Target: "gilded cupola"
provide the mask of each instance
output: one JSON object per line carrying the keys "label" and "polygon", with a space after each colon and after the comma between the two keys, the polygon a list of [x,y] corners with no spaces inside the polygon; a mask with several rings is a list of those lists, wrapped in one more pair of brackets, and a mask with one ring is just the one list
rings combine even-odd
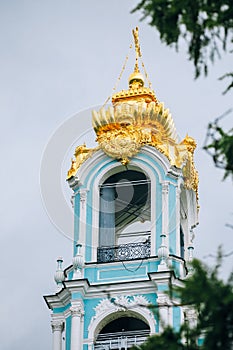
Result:
{"label": "gilded cupola", "polygon": [[[96,151],[100,148],[107,155],[119,161],[124,165],[130,162],[130,159],[135,156],[143,146],[150,146],[155,148],[166,156],[170,162],[171,166],[183,169],[184,178],[188,188],[197,191],[198,181],[198,177],[197,172],[194,166],[193,155],[196,145],[195,140],[188,136],[183,141],[179,140],[173,120],[169,110],[165,108],[163,103],[158,100],[155,93],[152,89],[146,72],[144,77],[139,68],[139,60],[141,60],[141,51],[138,33],[138,27],[133,32],[135,52],[135,63],[133,72],[130,75],[128,81],[128,89],[122,90],[113,94],[111,99],[113,104],[109,106],[104,106],[98,111],[92,110],[92,124],[97,137],[96,140],[99,146],[95,149],[90,150],[84,145],[77,148],[75,154],[75,158],[72,162],[72,166],[68,173],[68,178],[75,175],[80,165]],[[146,77],[148,81],[148,87],[145,86]],[[141,66],[144,68],[143,61]]]}

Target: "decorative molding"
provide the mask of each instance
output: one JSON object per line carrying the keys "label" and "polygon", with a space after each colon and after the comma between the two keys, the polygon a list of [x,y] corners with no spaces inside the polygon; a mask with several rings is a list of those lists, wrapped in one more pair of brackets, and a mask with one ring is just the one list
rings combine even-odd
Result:
{"label": "decorative molding", "polygon": [[167,296],[163,294],[157,293],[158,297],[157,300],[157,304],[160,306],[169,306],[170,304],[168,296]]}
{"label": "decorative molding", "polygon": [[85,189],[81,189],[77,192],[80,194],[80,202],[82,203],[82,207],[83,209],[87,198],[87,191],[89,190]]}
{"label": "decorative molding", "polygon": [[52,332],[54,333],[56,331],[62,332],[64,328],[64,322],[61,320],[52,320],[51,322]]}
{"label": "decorative molding", "polygon": [[73,193],[70,200],[72,207],[73,209],[74,207],[74,202],[75,196]]}
{"label": "decorative molding", "polygon": [[117,296],[116,298],[108,299],[106,298],[101,300],[98,305],[94,308],[95,314],[92,318],[88,328],[88,340],[93,339],[97,336],[98,332],[103,328],[103,326],[110,322],[118,317],[121,317],[122,313],[130,316],[137,317],[143,320],[149,325],[151,331],[151,335],[155,333],[155,329],[156,321],[153,314],[147,307],[149,303],[145,296],[139,295],[133,296]]}
{"label": "decorative molding", "polygon": [[71,177],[71,178],[67,180],[69,185],[72,190],[75,190],[80,185],[80,181],[78,177],[76,176],[75,176]]}
{"label": "decorative molding", "polygon": [[81,303],[76,303],[78,304],[72,305],[70,308],[72,318],[73,317],[81,317],[85,314],[84,313],[83,307]]}
{"label": "decorative molding", "polygon": [[137,295],[139,296],[132,296],[134,297],[126,296],[121,296],[111,299],[103,299],[94,309],[96,313],[95,317],[99,317],[99,315],[110,309],[112,310],[119,311],[123,311],[129,308],[131,308],[137,306],[146,306],[150,304],[144,296]]}
{"label": "decorative molding", "polygon": [[162,184],[162,191],[164,194],[168,194],[169,188],[169,182],[168,181],[164,181]]}

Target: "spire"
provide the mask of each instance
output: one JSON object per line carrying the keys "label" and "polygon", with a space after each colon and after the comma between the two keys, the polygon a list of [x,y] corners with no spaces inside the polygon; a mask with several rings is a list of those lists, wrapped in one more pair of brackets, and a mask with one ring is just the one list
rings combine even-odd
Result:
{"label": "spire", "polygon": [[[136,28],[132,30],[134,40],[135,54],[135,60],[134,71],[130,75],[128,80],[129,86],[129,90],[122,90],[112,95],[112,101],[113,105],[118,103],[127,102],[142,101],[148,103],[153,102],[158,103],[155,93],[152,89],[144,86],[145,82],[144,75],[140,72],[139,65],[139,58],[141,58],[141,50],[139,40],[139,30],[137,26]],[[144,64],[142,63],[142,64],[144,68]]]}
{"label": "spire", "polygon": [[138,60],[141,55],[141,51],[139,41],[138,27],[132,30],[132,31],[134,39],[135,53],[135,62],[134,71],[129,77],[129,87],[132,87],[132,84],[134,84],[134,86],[143,87],[144,85],[144,78],[140,71],[139,66]]}
{"label": "spire", "polygon": [[136,28],[132,30],[132,31],[134,38],[135,51],[136,55],[136,59],[134,71],[135,73],[139,72],[138,62],[138,58],[141,57],[141,51],[139,42],[138,27],[136,27]]}

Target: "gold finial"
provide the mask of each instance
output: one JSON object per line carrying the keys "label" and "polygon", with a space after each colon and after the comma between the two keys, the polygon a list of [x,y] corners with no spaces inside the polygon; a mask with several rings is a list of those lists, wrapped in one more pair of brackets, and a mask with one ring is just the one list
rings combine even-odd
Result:
{"label": "gold finial", "polygon": [[139,41],[138,27],[136,27],[136,28],[132,30],[133,35],[134,39],[135,50],[136,56],[136,61],[135,65],[134,72],[139,72],[138,62],[138,58],[141,57],[141,53]]}
{"label": "gold finial", "polygon": [[[139,60],[142,56],[140,46],[139,40],[138,27],[132,30],[134,41],[136,60],[133,73],[131,73],[128,79],[129,86],[128,90],[122,90],[113,94],[112,99],[113,106],[118,103],[129,102],[131,103],[135,101],[144,101],[147,103],[152,102],[158,103],[157,99],[154,92],[151,88],[151,84],[149,81],[143,62],[141,62],[146,78],[149,83],[149,88],[144,86],[145,80],[143,75],[139,69]],[[119,81],[125,68],[126,63],[128,59],[127,55],[122,71],[118,79]],[[114,86],[114,92],[116,89]]]}

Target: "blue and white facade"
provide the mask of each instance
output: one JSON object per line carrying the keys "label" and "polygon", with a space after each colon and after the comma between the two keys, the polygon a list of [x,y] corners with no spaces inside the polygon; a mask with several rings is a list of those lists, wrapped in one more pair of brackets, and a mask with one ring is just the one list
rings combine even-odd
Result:
{"label": "blue and white facade", "polygon": [[[133,344],[142,342],[147,335],[160,332],[165,323],[178,328],[183,319],[183,309],[171,304],[166,293],[170,281],[175,284],[180,284],[180,279],[186,278],[188,271],[187,263],[191,257],[193,246],[193,229],[197,223],[197,210],[196,195],[194,191],[185,189],[181,170],[171,165],[168,159],[153,147],[145,146],[130,162],[127,167],[109,157],[101,150],[96,152],[80,166],[76,174],[68,181],[74,193],[74,255],[73,264],[65,270],[65,278],[58,276],[58,284],[59,290],[56,294],[44,297],[52,313],[52,325],[54,341],[54,350],[98,349],[128,347]],[[123,183],[123,193],[127,192],[128,200],[126,207],[135,209],[126,216],[125,223],[118,228],[116,221],[116,198],[109,196],[110,200],[105,202],[113,209],[107,211],[107,225],[105,234],[109,236],[111,231],[110,244],[107,238],[105,246],[101,234],[103,227],[101,215],[101,192],[104,188],[116,191],[118,183],[118,200],[121,194],[121,183]],[[137,181],[141,187],[139,194],[146,193],[147,197],[141,208],[138,209],[132,199],[137,189]],[[146,305],[160,305],[160,321]],[[111,185],[107,180],[115,177],[118,182]],[[121,216],[125,209],[120,208]],[[134,174],[138,180],[131,179]],[[131,174],[130,180],[126,173]]]}
{"label": "blue and white facade", "polygon": [[[68,182],[73,192],[74,228],[74,242],[72,264],[63,271],[61,258],[58,262],[58,266],[55,276],[58,288],[57,293],[45,297],[48,306],[51,310],[53,339],[53,350],[87,350],[128,349],[135,344],[139,345],[150,335],[159,333],[166,324],[178,329],[183,321],[185,310],[187,316],[193,317],[192,313],[179,306],[178,300],[170,300],[167,292],[170,284],[180,285],[189,272],[188,262],[192,259],[193,247],[193,230],[198,223],[197,214],[198,210],[197,193],[198,176],[194,166],[193,153],[196,146],[195,141],[187,135],[183,141],[179,141],[171,115],[157,99],[152,89],[144,87],[144,78],[137,67],[140,54],[137,29],[133,31],[135,40],[136,60],[134,71],[129,78],[129,89],[121,91],[112,96],[113,106],[93,113],[93,125],[99,145],[95,150],[88,150],[85,145],[77,147],[75,151],[75,158],[68,173]],[[153,313],[152,305],[158,309],[160,315]]]}

